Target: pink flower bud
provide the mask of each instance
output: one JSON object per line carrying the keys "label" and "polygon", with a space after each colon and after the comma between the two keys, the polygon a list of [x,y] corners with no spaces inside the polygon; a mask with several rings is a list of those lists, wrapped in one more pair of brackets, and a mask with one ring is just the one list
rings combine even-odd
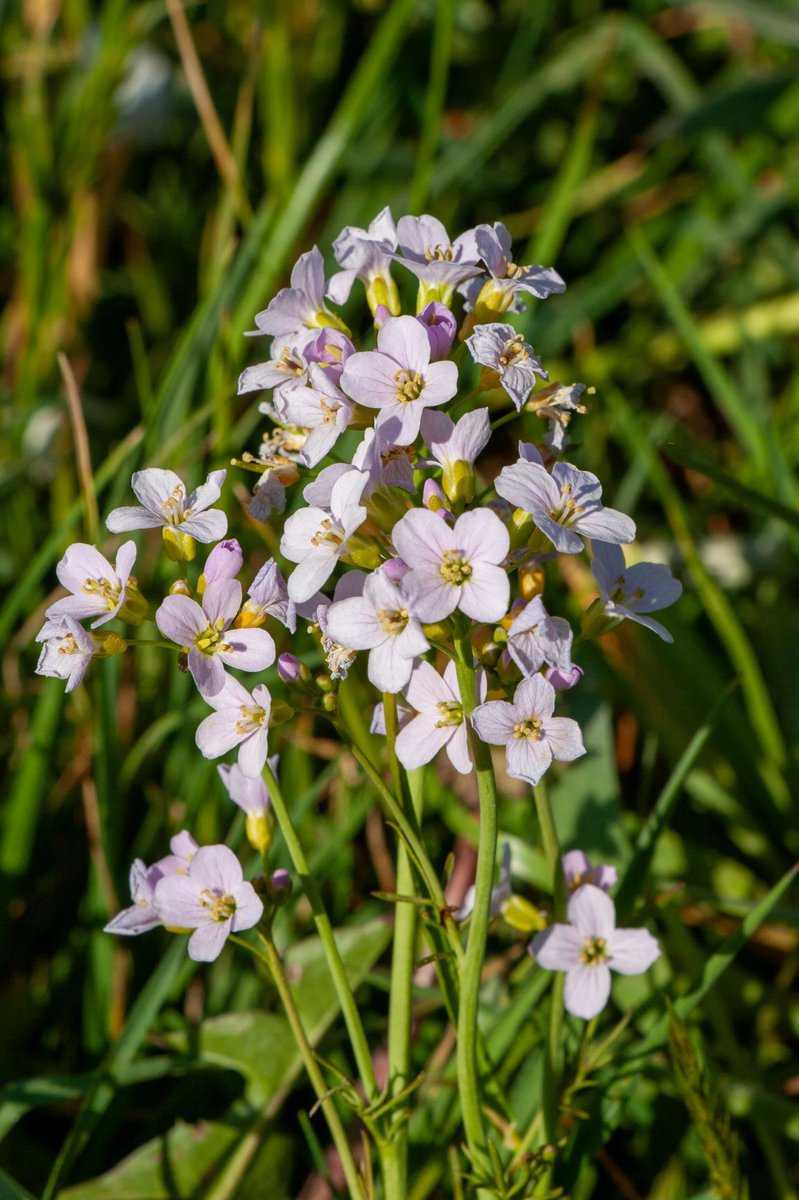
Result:
{"label": "pink flower bud", "polygon": [[377,304],[374,314],[374,322],[375,328],[380,329],[392,315],[387,306],[383,304]]}
{"label": "pink flower bud", "polygon": [[284,652],[278,657],[277,664],[277,669],[279,677],[284,683],[295,683],[300,679],[301,675],[302,665],[295,655],[288,652]]}
{"label": "pink flower bud", "polygon": [[556,691],[568,690],[577,685],[581,680],[584,674],[584,670],[575,663],[569,670],[565,670],[555,667],[550,667],[547,671],[545,677]]}
{"label": "pink flower bud", "polygon": [[417,319],[425,327],[430,344],[431,356],[431,361],[437,361],[446,358],[449,353],[453,343],[457,329],[457,322],[453,314],[447,306],[437,301],[432,301],[418,314]]}
{"label": "pink flower bud", "polygon": [[206,584],[223,580],[234,579],[241,569],[243,562],[243,554],[239,542],[234,538],[221,541],[212,549],[206,560],[203,573]]}
{"label": "pink flower bud", "polygon": [[386,577],[390,579],[392,583],[398,584],[407,572],[409,568],[405,562],[399,558],[393,558],[386,561],[382,566],[382,570]]}

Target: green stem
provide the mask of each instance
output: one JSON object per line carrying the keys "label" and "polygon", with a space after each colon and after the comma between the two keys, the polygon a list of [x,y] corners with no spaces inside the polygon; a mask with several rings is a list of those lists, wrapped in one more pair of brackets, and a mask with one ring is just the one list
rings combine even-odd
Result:
{"label": "green stem", "polygon": [[245,940],[234,935],[230,939],[250,952],[268,967],[278,993],[310,1081],[326,1120],[340,1159],[350,1195],[355,1200],[366,1200],[365,1190],[354,1160],[346,1133],[307,1036],[286,976],[282,961],[272,939],[259,929],[257,933],[264,948],[262,953]]}
{"label": "green stem", "polygon": [[[542,1106],[546,1142],[553,1143],[557,1140],[560,1084],[562,1069],[562,1037],[564,974],[558,973],[553,982],[550,1000],[549,1023],[544,1064]],[[547,790],[544,784],[539,783],[534,789],[535,802],[543,846],[549,870],[553,899],[553,915],[555,920],[562,918],[565,908],[565,881],[562,868],[559,841]],[[551,1170],[546,1173],[547,1185],[551,1177]]]}
{"label": "green stem", "polygon": [[335,987],[363,1086],[369,1103],[377,1097],[378,1091],[370,1052],[360,1015],[347,977],[346,970],[336,943],[331,923],[324,907],[318,887],[313,877],[277,780],[269,766],[265,765],[263,773],[270,795],[272,807],[298,877],[311,905],[315,924]]}
{"label": "green stem", "polygon": [[[399,1095],[410,1081],[410,1045],[412,1014],[412,992],[417,926],[417,907],[408,901],[395,904],[395,915],[388,1027],[389,1088],[392,1096]],[[404,1200],[407,1194],[407,1111],[404,1105],[394,1110],[392,1117],[392,1145],[388,1160],[383,1159],[386,1200]],[[397,794],[404,794],[402,772],[394,751],[398,725],[396,696],[384,693],[383,700],[386,728],[386,742],[392,780]],[[409,852],[401,840],[397,850],[396,891],[399,895],[414,895],[415,874]],[[407,789],[416,824],[420,824],[423,804],[424,768],[408,773]],[[386,1169],[390,1164],[393,1168],[390,1174]]]}
{"label": "green stem", "polygon": [[[460,1004],[457,1034],[457,1075],[464,1129],[474,1165],[486,1164],[486,1134],[481,1105],[477,1058],[479,992],[490,918],[491,896],[494,879],[497,841],[497,804],[496,789],[489,747],[475,737],[469,725],[469,742],[475,766],[480,812],[480,818],[474,906],[470,918],[467,946],[461,968],[460,985]],[[467,633],[455,637],[455,665],[464,713],[468,719],[476,704],[476,678],[471,644]]]}

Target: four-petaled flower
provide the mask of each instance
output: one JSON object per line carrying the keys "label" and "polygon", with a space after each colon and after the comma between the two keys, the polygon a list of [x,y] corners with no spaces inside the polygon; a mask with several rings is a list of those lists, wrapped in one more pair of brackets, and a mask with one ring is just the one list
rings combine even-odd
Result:
{"label": "four-petaled flower", "polygon": [[576,720],[554,716],[555,693],[551,684],[539,674],[521,681],[514,692],[513,703],[501,700],[489,701],[476,708],[472,715],[472,722],[479,737],[487,743],[505,746],[507,771],[510,777],[522,779],[533,785],[537,784],[553,761],[571,761],[586,753],[581,732]]}
{"label": "four-petaled flower", "polygon": [[602,489],[598,478],[590,472],[580,470],[568,463],[556,462],[550,475],[544,467],[536,462],[520,461],[502,470],[495,483],[496,492],[511,504],[530,513],[536,525],[561,553],[579,553],[583,547],[583,537],[616,543],[629,543],[635,538],[636,526],[632,519],[619,511],[602,506]]}
{"label": "four-petaled flower", "polygon": [[666,627],[646,614],[663,609],[676,602],[682,594],[682,584],[674,578],[666,564],[638,563],[626,568],[623,551],[618,545],[595,541],[592,545],[592,570],[600,590],[604,611],[610,616],[629,619],[653,631],[667,643],[673,642],[673,637]]}
{"label": "four-petaled flower", "polygon": [[163,635],[188,651],[188,667],[199,689],[208,698],[221,690],[226,678],[223,664],[247,671],[261,671],[271,665],[275,658],[275,644],[270,634],[259,628],[230,628],[241,607],[242,591],[239,581],[231,579],[222,579],[208,584],[203,594],[202,605],[185,595],[171,595],[166,597],[156,613],[156,624]]}
{"label": "four-petaled flower", "polygon": [[56,571],[59,581],[71,594],[57,601],[47,609],[47,618],[55,621],[68,616],[77,620],[95,616],[91,628],[97,628],[118,615],[126,600],[131,570],[136,558],[137,549],[134,541],[126,541],[117,551],[114,568],[93,545],[81,543],[71,545],[57,565]]}
{"label": "four-petaled flower", "polygon": [[232,676],[225,674],[224,684],[221,690],[212,695],[203,695],[206,702],[216,710],[202,721],[196,731],[196,744],[205,758],[216,759],[238,745],[238,765],[246,776],[254,777],[259,776],[267,760],[269,722],[271,710],[271,696],[266,685],[257,685],[251,694]]}
{"label": "four-petaled flower", "polygon": [[420,283],[417,311],[421,311],[433,299],[449,304],[455,287],[479,274],[482,270],[473,231],[466,231],[453,241],[441,221],[429,215],[409,216],[401,217],[397,225],[397,251],[394,257],[417,277]]}
{"label": "four-petaled flower", "polygon": [[282,420],[309,431],[299,458],[305,466],[314,467],[326,456],[349,425],[352,415],[352,405],[337,385],[336,380],[317,363],[311,367],[307,384],[300,384],[282,395],[278,410]]}
{"label": "four-petaled flower", "polygon": [[488,272],[488,280],[483,274],[460,289],[466,297],[466,308],[480,306],[496,312],[521,311],[523,307],[519,293],[528,293],[538,299],[544,299],[551,295],[565,291],[565,283],[554,268],[517,264],[511,259],[512,238],[504,224],[498,222],[493,225],[481,224],[474,229],[473,234],[477,251]]}
{"label": "four-petaled flower", "polygon": [[256,330],[247,332],[250,337],[264,334],[281,335],[298,335],[308,328],[313,329],[326,326],[341,328],[341,321],[325,307],[325,286],[324,261],[318,247],[314,246],[311,250],[301,255],[293,267],[290,278],[290,287],[281,289],[270,302],[266,309],[255,315]]}
{"label": "four-petaled flower", "polygon": [[154,903],[163,924],[172,928],[193,930],[188,945],[189,956],[195,961],[210,962],[217,959],[229,934],[249,929],[258,923],[263,913],[263,904],[252,885],[244,880],[241,865],[233,852],[224,845],[201,847],[194,856],[185,875],[166,876],[155,884]]}
{"label": "four-petaled flower", "polygon": [[379,409],[375,423],[378,429],[391,419],[396,422],[393,432],[394,441],[400,445],[409,445],[418,436],[422,414],[427,407],[439,405],[451,399],[457,391],[458,372],[455,362],[431,362],[430,343],[425,329],[413,316],[400,316],[387,321],[377,335],[377,350],[355,353],[348,358],[341,376],[341,387],[351,398],[363,406]]}
{"label": "four-petaled flower", "polygon": [[282,555],[297,564],[288,581],[288,595],[297,603],[308,600],[327,581],[340,557],[346,553],[348,540],[366,518],[366,509],[358,503],[368,479],[367,473],[351,470],[340,476],[331,487],[329,510],[314,506],[302,509],[290,516],[285,524],[280,546]]}
{"label": "four-petaled flower", "polygon": [[536,384],[537,377],[547,379],[548,375],[532,348],[510,324],[497,323],[477,325],[466,343],[475,362],[488,367],[499,375],[501,385],[513,402],[517,410],[521,409]]}
{"label": "four-petaled flower", "polygon": [[225,536],[227,529],[227,518],[224,512],[210,507],[219,499],[226,474],[225,470],[212,471],[205,482],[189,494],[180,478],[173,471],[156,468],[148,468],[132,474],[131,488],[142,506],[118,507],[107,516],[106,525],[113,533],[139,529],[166,527],[188,535],[203,543],[216,542]]}
{"label": "four-petaled flower", "polygon": [[569,924],[556,924],[536,936],[531,945],[531,954],[544,969],[566,971],[564,998],[565,1008],[573,1015],[588,1020],[599,1014],[607,1002],[610,992],[611,970],[627,975],[641,974],[653,964],[661,953],[657,941],[646,929],[615,928],[615,904],[603,890],[589,883],[578,888],[570,898],[567,911]]}
{"label": "four-petaled flower", "polygon": [[97,649],[95,639],[71,616],[63,616],[56,619],[47,619],[36,637],[36,641],[43,644],[35,671],[42,676],[59,678],[66,681],[65,692],[70,693],[80,684]]}
{"label": "four-petaled flower", "polygon": [[326,611],[326,632],[336,643],[354,650],[369,650],[367,677],[380,692],[396,693],[404,688],[410,678],[414,658],[430,648],[418,621],[409,612],[408,601],[402,590],[381,570],[374,571],[364,582],[362,595],[334,602]]}
{"label": "four-petaled flower", "polygon": [[[413,769],[431,761],[443,747],[450,761],[459,773],[468,774],[472,769],[472,761],[468,743],[468,730],[454,662],[449,662],[442,677],[429,663],[422,661],[414,668],[405,691],[407,702],[417,713],[403,725],[396,740],[396,752],[399,760],[406,769]],[[484,699],[487,688],[486,674],[480,670],[477,681],[478,699]]]}
{"label": "four-petaled flower", "polygon": [[507,632],[507,652],[524,676],[529,676],[540,670],[545,663],[564,672],[571,671],[571,649],[573,637],[571,628],[565,619],[548,615],[540,595],[536,596],[526,604],[514,618]]}
{"label": "four-petaled flower", "polygon": [[397,245],[397,232],[390,209],[386,205],[365,229],[347,225],[333,242],[333,250],[336,261],[342,269],[331,277],[328,283],[327,295],[335,304],[343,304],[348,300],[355,279],[361,280],[366,288],[368,302],[373,313],[379,304],[386,305],[393,314],[400,311],[399,298],[390,271],[393,252]]}
{"label": "four-petaled flower", "polygon": [[403,587],[411,603],[411,612],[425,623],[443,620],[458,608],[474,620],[492,622],[500,620],[507,610],[509,599],[509,581],[506,571],[500,566],[509,551],[509,536],[506,528],[497,516],[486,507],[462,514],[452,528],[438,515],[426,509],[415,509],[406,514],[393,528],[392,539],[396,552],[411,568],[403,580]]}

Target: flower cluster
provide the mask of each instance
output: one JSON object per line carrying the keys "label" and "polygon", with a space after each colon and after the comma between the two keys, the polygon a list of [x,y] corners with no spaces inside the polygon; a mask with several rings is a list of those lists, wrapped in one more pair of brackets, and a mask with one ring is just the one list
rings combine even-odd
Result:
{"label": "flower cluster", "polygon": [[[627,618],[671,637],[649,614],[674,602],[682,590],[666,566],[627,563],[623,549],[637,534],[632,518],[604,504],[599,478],[566,460],[571,419],[585,410],[585,385],[550,381],[539,357],[509,319],[532,297],[541,301],[566,287],[553,268],[515,263],[504,225],[480,225],[455,238],[432,216],[394,218],[385,208],[366,229],[346,227],[333,244],[338,271],[328,280],[318,247],[301,256],[284,287],[256,317],[252,336],[271,337],[267,358],[241,373],[238,392],[259,395],[259,410],[270,420],[259,449],[237,461],[259,476],[248,507],[250,521],[276,523],[286,579],[274,559],[260,565],[245,593],[239,578],[245,559],[218,507],[226,471],[214,471],[193,491],[171,470],[145,469],[131,479],[140,506],[115,509],[106,520],[111,533],[160,528],[164,549],[175,562],[191,562],[198,542],[214,544],[194,585],[179,580],[154,613],[159,632],[176,649],[211,711],[196,730],[197,747],[209,759],[238,750],[225,782],[249,813],[265,811],[259,787],[275,705],[261,674],[275,663],[279,625],[293,634],[301,617],[317,640],[326,668],[315,680],[291,653],[279,656],[276,673],[317,713],[335,713],[336,687],[360,659],[377,694],[397,698],[396,754],[405,769],[420,767],[444,749],[456,772],[472,772],[477,741],[503,748],[506,773],[535,786],[550,768],[586,753],[578,723],[557,709],[584,674],[572,658],[574,634],[567,618],[549,612],[559,556],[588,552],[599,595],[583,618],[582,637],[597,636]],[[131,574],[137,547],[129,540],[118,549],[114,568],[93,546],[73,545],[58,566],[59,580],[71,593],[48,609],[38,670],[77,685],[94,655],[125,650],[123,636],[90,632],[114,618],[140,622],[147,608]],[[219,950],[226,930],[257,920],[256,904],[220,846],[198,851],[184,872],[135,864],[134,906],[111,923],[115,932],[138,932],[150,922],[196,929],[191,942],[200,955]],[[573,927],[605,945],[587,964],[585,946],[553,928],[536,955],[543,966],[564,966],[568,940],[571,970],[623,969],[622,932],[612,933],[612,904],[594,882],[585,882],[569,904]],[[494,478],[486,462],[494,428],[519,415],[540,430]],[[360,283],[372,317],[360,342],[332,306],[347,303]],[[462,694],[455,645],[467,648],[474,695]],[[386,729],[379,704],[372,729]],[[237,673],[256,674],[251,690]]]}

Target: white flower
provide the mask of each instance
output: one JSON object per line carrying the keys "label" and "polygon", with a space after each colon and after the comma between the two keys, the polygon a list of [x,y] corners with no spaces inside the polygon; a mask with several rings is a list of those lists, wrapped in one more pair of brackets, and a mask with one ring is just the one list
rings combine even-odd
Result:
{"label": "white flower", "polygon": [[36,667],[36,673],[43,676],[60,678],[66,681],[66,693],[73,691],[83,679],[96,649],[95,639],[71,617],[65,616],[55,620],[48,619],[36,637],[36,641],[44,644]]}
{"label": "white flower", "polygon": [[327,611],[327,633],[338,644],[356,650],[369,650],[368,677],[375,687],[382,692],[397,693],[408,683],[415,657],[425,652],[429,646],[419,623],[408,611],[408,602],[401,589],[388,578],[383,570],[377,570],[366,579],[361,596],[334,602]]}
{"label": "white flower", "polygon": [[536,525],[552,542],[560,553],[579,553],[583,547],[582,537],[617,543],[631,542],[635,537],[636,527],[631,518],[616,510],[602,506],[602,488],[597,476],[564,462],[555,463],[551,476],[542,465],[531,461],[520,461],[503,469],[495,483],[496,492],[510,503],[530,513]]}
{"label": "white flower", "polygon": [[522,680],[516,689],[512,703],[505,701],[490,701],[473,710],[472,721],[475,729],[482,740],[491,744],[505,746],[508,775],[522,779],[534,785],[538,783],[554,759],[558,761],[571,761],[586,753],[578,724],[571,718],[553,717],[555,692],[551,684],[540,675]]}
{"label": "white flower", "polygon": [[188,494],[184,484],[173,471],[156,468],[148,468],[133,474],[130,484],[141,506],[116,508],[109,515],[105,524],[113,532],[162,527],[169,527],[191,536],[201,543],[211,543],[224,538],[227,531],[227,517],[223,511],[209,508],[219,498],[226,475],[226,470],[212,471],[204,484]]}
{"label": "white flower", "polygon": [[226,673],[224,686],[213,695],[203,697],[216,711],[203,720],[196,730],[196,744],[205,758],[216,759],[238,745],[238,764],[245,775],[252,777],[259,776],[267,760],[269,719],[271,711],[271,697],[266,685],[257,685],[251,694],[237,681]]}
{"label": "white flower", "polygon": [[[449,662],[442,677],[428,662],[422,661],[414,669],[405,693],[408,703],[418,714],[403,726],[396,740],[396,752],[399,760],[406,769],[413,769],[431,761],[441,748],[445,748],[450,762],[462,774],[470,773],[473,766],[468,744],[468,731],[454,662]],[[480,700],[485,697],[487,686],[485,673],[481,670],[478,674],[478,693]]]}
{"label": "white flower", "polygon": [[674,578],[666,564],[640,563],[626,568],[623,552],[619,546],[596,541],[592,545],[592,570],[599,586],[605,613],[611,616],[629,619],[653,631],[667,643],[674,642],[671,633],[661,623],[645,614],[665,608],[676,602],[682,594],[682,584]]}
{"label": "white flower", "polygon": [[298,564],[288,580],[288,594],[295,603],[306,601],[327,581],[340,557],[347,552],[347,541],[366,518],[366,509],[358,503],[368,479],[365,472],[349,471],[336,480],[331,490],[329,511],[319,507],[304,508],[290,516],[285,524],[280,546],[283,556]]}
{"label": "white flower", "polygon": [[566,1009],[575,1016],[589,1020],[602,1011],[609,997],[611,982],[610,970],[629,975],[641,974],[661,955],[658,943],[647,930],[615,928],[615,906],[605,892],[592,884],[585,884],[575,891],[568,903],[568,924],[556,924],[536,936],[531,946],[531,952],[540,966],[549,970],[561,970],[566,972],[564,999]]}
{"label": "white flower", "polygon": [[57,601],[48,608],[47,617],[53,620],[68,616],[78,620],[94,616],[91,628],[96,628],[117,616],[126,599],[128,582],[137,551],[134,541],[127,541],[118,549],[113,569],[105,557],[92,545],[77,543],[70,546],[58,564],[56,571],[59,581],[71,594]]}

